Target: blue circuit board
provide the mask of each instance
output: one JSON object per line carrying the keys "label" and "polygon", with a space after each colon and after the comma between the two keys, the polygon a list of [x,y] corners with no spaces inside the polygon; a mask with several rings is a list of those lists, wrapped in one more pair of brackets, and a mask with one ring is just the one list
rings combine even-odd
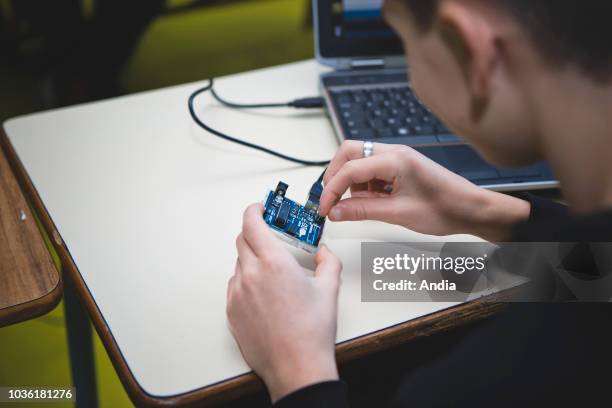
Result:
{"label": "blue circuit board", "polygon": [[323,230],[325,218],[320,216],[316,209],[309,209],[285,197],[285,193],[288,186],[281,182],[275,191],[270,191],[267,196],[265,204],[264,220],[270,227],[302,245],[295,245],[301,248],[311,252],[315,250],[319,243]]}

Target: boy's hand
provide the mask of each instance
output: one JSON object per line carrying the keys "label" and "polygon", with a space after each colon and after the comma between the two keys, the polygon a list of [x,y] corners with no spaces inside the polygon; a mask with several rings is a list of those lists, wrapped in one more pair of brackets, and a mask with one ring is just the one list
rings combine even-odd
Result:
{"label": "boy's hand", "polygon": [[[528,218],[530,207],[528,203],[520,199],[482,189],[424,156],[412,148],[402,145],[374,144],[374,156],[363,158],[363,142],[348,141],[343,144],[330,164],[324,177],[324,190],[321,198],[320,213],[334,221],[377,220],[404,226],[418,232],[436,235],[467,233],[477,235],[489,240],[501,240],[508,237],[513,224]],[[339,201],[347,189],[351,189],[351,198]]]}
{"label": "boy's hand", "polygon": [[317,266],[314,277],[301,267],[282,242],[277,239],[263,220],[263,208],[259,203],[249,206],[244,215],[243,229],[236,242],[238,257],[234,276],[229,281],[227,297],[227,314],[232,332],[247,363],[265,382],[274,401],[302,387],[318,382],[337,379],[338,375],[335,360],[335,343],[337,316],[337,304],[341,267],[341,261],[324,246],[318,252],[315,259]]}

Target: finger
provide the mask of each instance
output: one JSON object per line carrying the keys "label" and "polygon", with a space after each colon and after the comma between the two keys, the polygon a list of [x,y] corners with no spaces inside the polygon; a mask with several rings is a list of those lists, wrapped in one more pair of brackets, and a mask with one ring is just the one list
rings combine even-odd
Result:
{"label": "finger", "polygon": [[[341,146],[336,154],[328,166],[323,179],[324,185],[326,185],[336,174],[343,165],[347,162],[363,158],[363,148],[364,142],[358,141],[345,141]],[[378,154],[390,151],[398,148],[398,145],[374,143],[374,154]]]}
{"label": "finger", "polygon": [[388,196],[384,197],[356,197],[343,200],[333,207],[329,215],[330,220],[335,221],[349,221],[372,220],[391,222],[395,221],[395,216],[397,209],[397,201]]}
{"label": "finger", "polygon": [[236,260],[234,272],[234,278],[235,276],[238,280],[239,279],[243,271],[242,270],[242,266],[239,258],[236,259]]}
{"label": "finger", "polygon": [[238,259],[244,264],[249,264],[256,261],[257,259],[252,249],[246,241],[244,237],[243,233],[240,233],[236,240],[236,246],[238,254]]}
{"label": "finger", "polygon": [[259,203],[249,206],[246,210],[243,217],[243,225],[242,234],[246,242],[252,250],[255,256],[259,258],[265,253],[275,248],[279,245],[279,242],[267,225],[263,218],[263,214],[264,210],[262,204]]}
{"label": "finger", "polygon": [[236,275],[232,275],[229,279],[227,284],[226,297],[228,304],[231,297],[232,289],[232,285],[234,280],[234,276]]}
{"label": "finger", "polygon": [[329,250],[326,245],[322,245],[315,257],[316,268],[315,271],[315,278],[320,279],[326,286],[337,290],[340,284],[340,277],[342,269],[342,264],[339,258]]}
{"label": "finger", "polygon": [[329,181],[346,162],[363,157],[363,142],[357,141],[344,141],[340,147],[328,166],[323,179],[324,185],[328,183]]}
{"label": "finger", "polygon": [[324,188],[320,202],[320,214],[326,216],[336,201],[340,199],[350,186],[354,184],[365,183],[375,179],[383,180],[388,183],[392,183],[397,173],[398,162],[394,158],[384,154],[372,156],[368,158],[355,160],[345,163],[342,167]]}
{"label": "finger", "polygon": [[235,292],[235,290],[238,285],[239,280],[240,266],[238,261],[236,261],[234,273],[229,279],[228,282],[227,291],[226,296],[228,304],[230,300]]}

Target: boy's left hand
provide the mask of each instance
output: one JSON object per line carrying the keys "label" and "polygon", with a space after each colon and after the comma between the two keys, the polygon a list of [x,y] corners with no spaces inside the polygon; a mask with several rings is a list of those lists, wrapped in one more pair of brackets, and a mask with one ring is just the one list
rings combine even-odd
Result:
{"label": "boy's left hand", "polygon": [[334,355],[337,317],[337,301],[340,282],[341,262],[326,246],[321,247],[314,259],[317,265],[314,277],[301,267],[281,241],[276,238],[263,219],[263,206],[255,203],[245,210],[242,231],[236,241],[238,256],[234,275],[229,282],[227,296],[227,314],[232,332],[247,363],[265,381],[273,401],[307,385],[338,378]]}

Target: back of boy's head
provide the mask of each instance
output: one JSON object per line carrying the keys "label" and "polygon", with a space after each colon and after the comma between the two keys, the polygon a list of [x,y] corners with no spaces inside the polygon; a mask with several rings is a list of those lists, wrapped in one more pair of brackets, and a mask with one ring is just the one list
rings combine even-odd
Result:
{"label": "back of boy's head", "polygon": [[[601,0],[480,0],[504,8],[523,25],[540,51],[554,64],[573,64],[578,66],[595,80],[609,80],[612,76],[612,12],[612,1]],[[440,0],[403,0],[415,17],[420,29],[429,30],[434,22],[437,14],[437,8]]]}

